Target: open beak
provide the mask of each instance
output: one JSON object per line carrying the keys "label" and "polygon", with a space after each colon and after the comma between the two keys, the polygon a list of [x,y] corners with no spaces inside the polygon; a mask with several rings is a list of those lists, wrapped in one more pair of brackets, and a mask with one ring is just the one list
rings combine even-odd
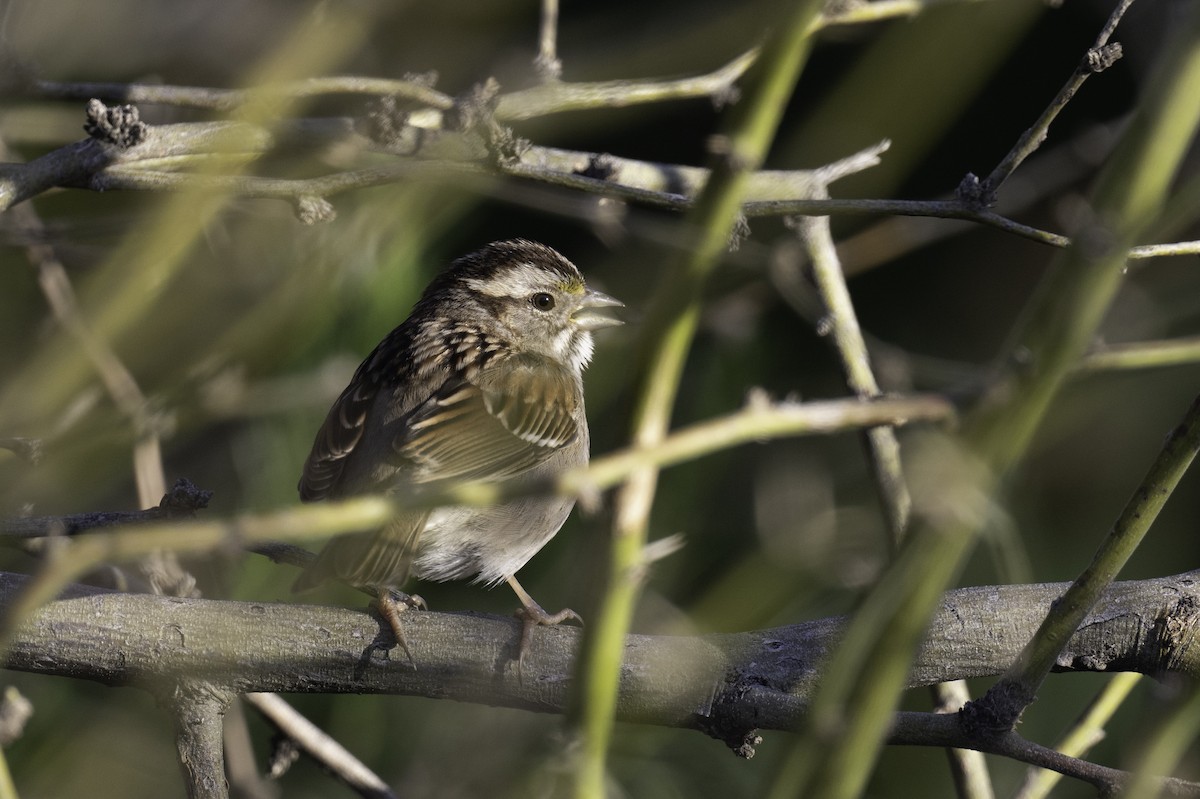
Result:
{"label": "open beak", "polygon": [[622,324],[625,322],[613,314],[613,308],[624,307],[624,303],[601,292],[589,289],[584,296],[580,305],[572,315],[571,319],[579,328],[589,331]]}

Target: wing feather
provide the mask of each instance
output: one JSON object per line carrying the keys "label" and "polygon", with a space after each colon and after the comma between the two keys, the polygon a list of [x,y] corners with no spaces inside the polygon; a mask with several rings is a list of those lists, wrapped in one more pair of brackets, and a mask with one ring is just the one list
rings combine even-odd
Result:
{"label": "wing feather", "polygon": [[[378,490],[395,489],[446,480],[504,479],[528,471],[577,438],[582,414],[582,387],[577,374],[539,358],[515,356],[496,360],[475,373],[460,372],[444,381],[435,392],[383,429],[395,429],[391,443],[394,469]],[[293,590],[305,590],[333,577],[363,588],[399,587],[407,578],[429,516],[428,511],[405,513],[381,530],[342,536],[330,542],[296,581]],[[364,378],[378,371],[370,357],[329,411],[305,466],[300,483],[301,498],[310,501],[343,496],[347,464],[355,457],[366,429],[375,429],[381,422],[370,418],[395,396],[382,396],[379,383]],[[361,473],[362,464],[355,464],[355,474]]]}
{"label": "wing feather", "polygon": [[500,479],[515,476],[534,467],[577,437],[581,392],[578,378],[568,371],[544,361],[515,357],[479,373],[474,380],[454,380],[411,413],[401,434],[392,442],[396,455],[413,463],[413,481],[419,483],[446,480]]}

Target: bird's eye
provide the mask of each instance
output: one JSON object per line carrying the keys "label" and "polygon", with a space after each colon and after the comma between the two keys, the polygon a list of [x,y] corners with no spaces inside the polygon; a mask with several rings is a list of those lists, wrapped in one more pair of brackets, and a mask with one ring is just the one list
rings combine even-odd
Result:
{"label": "bird's eye", "polygon": [[555,299],[551,294],[543,292],[533,294],[530,298],[530,303],[539,310],[544,311],[548,311],[555,307]]}

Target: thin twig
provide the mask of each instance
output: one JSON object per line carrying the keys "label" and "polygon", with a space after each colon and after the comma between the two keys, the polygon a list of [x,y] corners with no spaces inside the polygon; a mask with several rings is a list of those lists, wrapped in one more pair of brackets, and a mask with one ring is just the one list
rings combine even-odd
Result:
{"label": "thin twig", "polygon": [[[847,384],[852,393],[862,399],[872,399],[880,396],[881,392],[870,364],[870,359],[849,291],[844,279],[827,217],[795,217],[793,224],[809,255],[813,278],[825,309],[824,322],[836,348]],[[893,546],[898,547],[907,528],[912,502],[903,475],[898,441],[892,428],[881,426],[864,431],[864,441]]]}
{"label": "thin twig", "polygon": [[535,69],[545,83],[560,80],[562,72],[562,65],[557,53],[557,41],[559,10],[558,0],[542,0],[539,30],[539,52],[535,62]]}
{"label": "thin twig", "polygon": [[[10,210],[14,221],[30,242],[25,248],[28,258],[37,270],[39,284],[59,324],[73,337],[95,369],[114,404],[128,421],[133,432],[133,470],[140,505],[147,508],[166,494],[166,486],[159,431],[161,425],[133,375],[111,348],[82,318],[67,271],[49,244],[40,218],[31,203],[24,203]],[[181,565],[171,552],[150,553],[138,568],[156,590],[175,595],[193,595],[196,581]],[[12,158],[0,140],[0,157]]]}
{"label": "thin twig", "polygon": [[[994,792],[987,763],[982,753],[972,749],[950,747],[945,749],[951,773],[959,799],[994,799]],[[934,702],[934,712],[941,714],[957,713],[971,697],[966,680],[955,680],[936,684],[929,689]]]}
{"label": "thin twig", "polygon": [[[293,100],[331,94],[361,94],[377,96],[397,96],[444,112],[454,107],[456,99],[417,81],[344,76],[314,78],[245,90],[233,90],[141,84],[37,82],[26,88],[25,95],[59,99],[86,100],[95,97],[127,103],[155,104],[229,111],[250,102],[284,98]],[[709,73],[672,80],[627,80],[586,83],[554,83],[501,95],[496,110],[497,119],[502,122],[523,120],[573,110],[608,108],[716,95],[728,90],[755,60],[758,51],[752,50]]]}
{"label": "thin twig", "polygon": [[985,204],[991,204],[1000,187],[1022,162],[1038,148],[1045,139],[1052,122],[1073,98],[1086,80],[1092,75],[1108,67],[1122,55],[1119,44],[1108,46],[1108,41],[1125,12],[1132,4],[1134,0],[1121,0],[1107,21],[1092,47],[1086,54],[1070,78],[1032,126],[1024,132],[1010,151],[979,186],[980,200]]}
{"label": "thin twig", "polygon": [[[964,735],[954,716],[905,712],[896,715],[889,743],[909,745],[966,747],[1055,771],[1095,786],[1100,796],[1116,796],[1134,784],[1134,774],[1071,757],[1027,740],[1012,731],[993,739],[975,739]],[[1158,791],[1170,796],[1200,796],[1200,783],[1174,778],[1147,774],[1140,792],[1128,792],[1129,796],[1157,795]]]}
{"label": "thin twig", "polygon": [[[1130,671],[1114,675],[1054,748],[1069,757],[1080,758],[1105,736],[1104,728],[1135,686],[1141,681],[1142,675]],[[1026,777],[1013,799],[1044,799],[1063,776],[1058,772],[1035,767],[1028,770]]]}
{"label": "thin twig", "polygon": [[[702,287],[728,245],[737,222],[748,173],[759,168],[808,54],[808,27],[819,11],[817,0],[796,3],[763,50],[759,80],[747,90],[721,135],[712,140],[713,169],[687,220],[697,237],[687,256],[663,277],[647,326],[648,368],[639,391],[632,436],[635,447],[653,447],[665,439],[683,368],[698,322]],[[582,666],[584,698],[580,726],[584,744],[573,786],[576,799],[599,799],[605,794],[605,763],[617,702],[622,653],[618,645],[628,631],[642,574],[650,511],[657,486],[658,470],[650,466],[633,473],[614,498],[613,542],[608,587],[597,612],[597,623],[589,629],[589,641]]]}
{"label": "thin twig", "polygon": [[1194,681],[1182,686],[1183,695],[1170,709],[1166,716],[1148,736],[1133,770],[1133,777],[1125,787],[1127,797],[1152,796],[1158,787],[1159,780],[1156,775],[1173,771],[1200,733],[1200,691]]}
{"label": "thin twig", "polygon": [[431,88],[422,82],[351,76],[317,77],[253,89],[237,90],[147,84],[38,81],[25,89],[26,96],[65,100],[84,100],[96,98],[124,103],[147,104],[224,111],[230,111],[250,102],[282,97],[298,99],[337,94],[359,94],[400,97],[437,109],[446,110],[454,106],[454,98]]}
{"label": "thin twig", "polygon": [[521,121],[567,111],[625,107],[634,105],[709,96],[718,96],[728,91],[757,58],[757,50],[752,50],[739,56],[727,64],[707,74],[671,80],[612,81],[591,83],[550,83],[501,95],[496,106],[496,119],[502,122]]}
{"label": "thin twig", "polygon": [[1200,361],[1200,335],[1159,341],[1149,341],[1124,344],[1104,345],[1088,355],[1079,363],[1077,370],[1078,376],[1107,371],[1145,369],[1194,364]]}
{"label": "thin twig", "polygon": [[371,799],[395,799],[396,795],[383,780],[335,740],[298,712],[281,697],[274,693],[248,693],[243,696],[247,703],[254,707],[268,723],[285,736],[322,767],[359,795]]}

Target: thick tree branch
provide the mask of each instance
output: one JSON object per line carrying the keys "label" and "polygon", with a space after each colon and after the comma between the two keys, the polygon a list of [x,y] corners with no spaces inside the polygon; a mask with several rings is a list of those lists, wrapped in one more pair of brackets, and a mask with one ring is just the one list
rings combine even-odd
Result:
{"label": "thick tree branch", "polygon": [[[58,600],[36,611],[18,632],[6,664],[10,669],[158,690],[157,686],[191,680],[234,692],[385,693],[444,698],[544,712],[562,712],[571,689],[579,630],[569,627],[538,629],[526,654],[523,679],[517,677],[514,658],[521,630],[517,620],[466,613],[416,612],[405,620],[417,668],[388,652],[392,642],[381,620],[363,612],[323,606],[182,599],[73,586]],[[760,631],[690,637],[630,635],[625,642],[618,715],[622,720],[702,730],[725,741],[740,740],[754,729],[794,730],[801,722],[823,658],[838,641],[846,620],[838,617]],[[1134,671],[1153,676],[1171,672],[1200,677],[1200,571],[1177,576],[1111,585],[1059,658],[1055,671]],[[1068,587],[1066,583],[968,588],[947,592],[906,682],[909,688],[950,680],[1003,673],[1035,631],[1050,604]],[[29,578],[0,573],[0,605],[10,605]]]}

